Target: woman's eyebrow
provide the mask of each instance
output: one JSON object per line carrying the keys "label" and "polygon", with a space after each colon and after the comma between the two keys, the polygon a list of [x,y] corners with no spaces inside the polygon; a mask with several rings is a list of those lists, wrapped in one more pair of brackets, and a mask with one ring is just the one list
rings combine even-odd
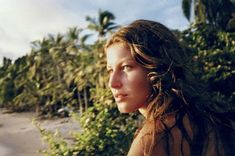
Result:
{"label": "woman's eyebrow", "polygon": [[134,61],[133,58],[127,58],[129,59],[124,59],[121,61],[119,62],[122,63],[128,62],[135,63],[135,59]]}
{"label": "woman's eyebrow", "polygon": [[111,65],[113,64],[108,64],[106,65],[106,69],[112,69],[114,65],[115,66],[120,65],[127,62],[128,63],[136,63],[136,62],[132,57],[128,57],[128,58],[119,59],[121,60],[116,63],[118,64]]}
{"label": "woman's eyebrow", "polygon": [[[135,63],[135,60],[131,59],[133,58],[129,58],[127,59],[123,59],[121,60],[117,63],[118,65],[123,63],[126,62],[131,62]],[[110,67],[111,69],[112,65],[107,64],[106,68]]]}
{"label": "woman's eyebrow", "polygon": [[136,62],[131,58],[128,59],[124,61],[127,61]]}

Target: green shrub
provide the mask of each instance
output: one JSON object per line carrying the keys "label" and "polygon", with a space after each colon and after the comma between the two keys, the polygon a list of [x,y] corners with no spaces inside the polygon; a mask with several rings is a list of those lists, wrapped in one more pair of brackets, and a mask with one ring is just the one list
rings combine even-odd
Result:
{"label": "green shrub", "polygon": [[91,91],[92,93],[92,97],[96,97],[95,101],[93,106],[91,107],[81,116],[73,115],[78,118],[78,120],[81,126],[81,132],[74,132],[73,135],[74,140],[74,144],[68,146],[65,140],[61,139],[55,139],[55,134],[49,132],[41,131],[42,137],[48,141],[49,147],[48,149],[43,151],[44,154],[52,156],[59,155],[64,155],[68,156],[73,155],[87,155],[91,156],[94,155],[111,156],[115,156],[126,155],[127,153],[133,138],[133,135],[137,127],[137,122],[138,114],[129,115],[127,114],[120,114],[112,100],[112,96],[109,90],[105,89],[96,88]]}
{"label": "green shrub", "polygon": [[211,97],[217,105],[221,107],[219,111],[225,111],[230,110],[235,108],[235,85],[232,84],[235,80],[235,68],[234,70],[235,62],[235,43],[234,39],[235,37],[235,33],[220,31],[209,25],[197,23],[194,23],[190,28],[182,33],[181,40],[191,51],[196,64],[195,68],[194,70],[199,78],[206,84]]}

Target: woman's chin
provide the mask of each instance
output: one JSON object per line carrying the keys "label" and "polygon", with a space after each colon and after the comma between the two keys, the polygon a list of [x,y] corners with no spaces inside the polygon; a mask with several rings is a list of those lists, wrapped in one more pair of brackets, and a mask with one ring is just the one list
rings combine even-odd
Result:
{"label": "woman's chin", "polygon": [[120,113],[131,113],[135,111],[136,110],[132,110],[125,107],[118,106],[118,109]]}
{"label": "woman's chin", "polygon": [[131,113],[131,112],[124,110],[119,109],[119,112],[122,113]]}

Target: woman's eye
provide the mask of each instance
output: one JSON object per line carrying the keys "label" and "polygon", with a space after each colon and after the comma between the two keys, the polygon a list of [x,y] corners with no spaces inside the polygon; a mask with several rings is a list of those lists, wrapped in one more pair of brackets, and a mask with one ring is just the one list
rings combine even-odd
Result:
{"label": "woman's eye", "polygon": [[129,65],[124,65],[122,68],[123,71],[127,71],[131,70],[132,67]]}

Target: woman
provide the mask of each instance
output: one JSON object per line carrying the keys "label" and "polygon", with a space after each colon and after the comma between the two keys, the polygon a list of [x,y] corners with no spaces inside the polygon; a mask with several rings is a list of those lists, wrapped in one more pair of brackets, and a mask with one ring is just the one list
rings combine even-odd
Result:
{"label": "woman", "polygon": [[144,155],[163,156],[169,155],[174,156],[199,156],[203,155],[210,156],[217,156],[221,155],[226,156],[235,155],[234,131],[231,121],[224,118],[220,114],[214,113],[207,107],[209,100],[201,96],[197,82],[190,71],[189,61],[188,57],[176,38],[173,33],[161,24],[153,21],[143,20],[137,20],[116,32],[108,41],[105,47],[107,58],[107,69],[110,76],[109,83],[112,92],[120,112],[127,113],[133,112],[137,110],[145,117],[145,121],[142,127],[138,131],[129,150],[128,156],[140,156]]}

